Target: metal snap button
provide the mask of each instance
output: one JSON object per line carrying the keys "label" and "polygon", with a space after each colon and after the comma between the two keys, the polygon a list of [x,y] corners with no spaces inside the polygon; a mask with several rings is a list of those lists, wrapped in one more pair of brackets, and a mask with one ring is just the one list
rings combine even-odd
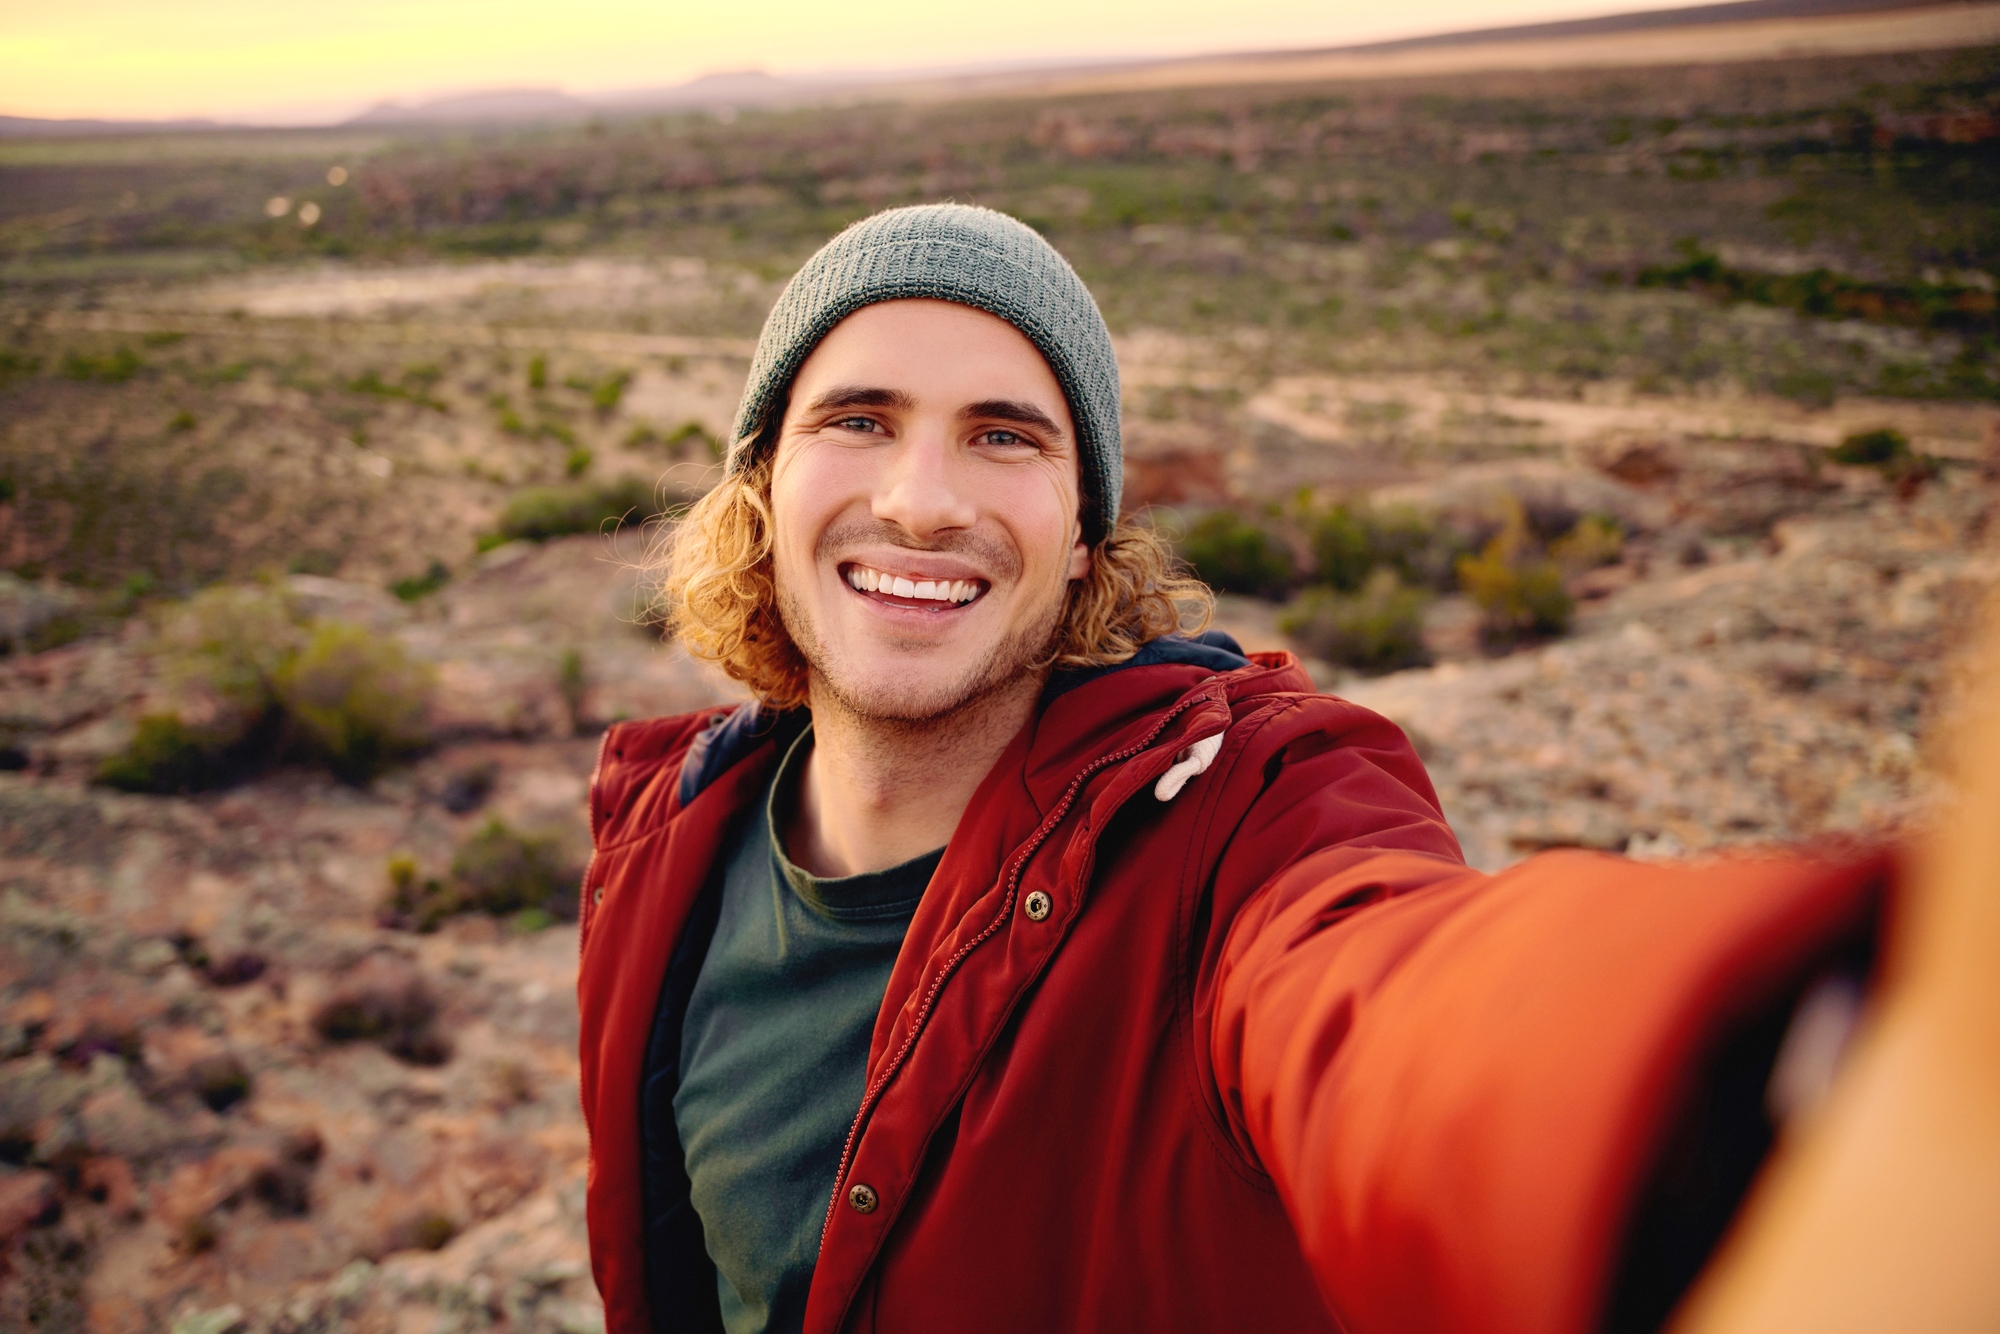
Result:
{"label": "metal snap button", "polygon": [[847,1197],[850,1206],[857,1212],[865,1214],[873,1212],[878,1207],[879,1199],[874,1189],[866,1184],[857,1183],[850,1188]]}
{"label": "metal snap button", "polygon": [[1046,893],[1038,890],[1028,894],[1024,901],[1024,910],[1030,920],[1039,922],[1047,918],[1052,908],[1052,901]]}
{"label": "metal snap button", "polygon": [[600,904],[604,895],[604,890],[601,885],[593,890],[591,899],[593,906]]}

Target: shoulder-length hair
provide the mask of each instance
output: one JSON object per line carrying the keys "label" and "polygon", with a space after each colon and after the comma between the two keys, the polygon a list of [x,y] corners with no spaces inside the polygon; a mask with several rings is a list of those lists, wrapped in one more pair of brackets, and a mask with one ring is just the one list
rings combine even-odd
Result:
{"label": "shoulder-length hair", "polygon": [[[807,697],[807,665],[782,624],[778,609],[772,562],[771,455],[718,483],[657,538],[644,571],[651,578],[652,612],[694,657],[713,662],[772,707],[802,706]],[[1070,583],[1065,611],[1040,668],[1104,667],[1126,660],[1152,639],[1205,627],[1213,611],[1213,594],[1180,564],[1152,527],[1124,518],[1093,548],[1089,573]]]}

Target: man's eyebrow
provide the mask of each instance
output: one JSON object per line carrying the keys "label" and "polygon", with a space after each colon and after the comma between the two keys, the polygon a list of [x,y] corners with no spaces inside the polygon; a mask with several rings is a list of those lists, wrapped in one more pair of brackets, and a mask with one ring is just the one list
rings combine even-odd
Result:
{"label": "man's eyebrow", "polygon": [[1037,428],[1047,434],[1061,439],[1066,434],[1061,426],[1043,410],[1031,403],[1012,400],[987,400],[968,405],[959,412],[960,419],[973,420],[982,419],[1012,422]]}
{"label": "man's eyebrow", "polygon": [[891,408],[903,411],[913,410],[917,403],[912,396],[900,390],[855,385],[835,387],[821,394],[806,409],[808,416],[845,408],[864,407]]}

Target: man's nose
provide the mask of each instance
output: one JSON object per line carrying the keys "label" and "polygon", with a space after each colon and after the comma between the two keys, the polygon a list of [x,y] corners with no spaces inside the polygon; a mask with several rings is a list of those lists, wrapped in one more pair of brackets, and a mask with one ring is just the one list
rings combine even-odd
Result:
{"label": "man's nose", "polygon": [[976,510],[967,491],[968,478],[943,424],[922,424],[907,430],[902,440],[892,447],[892,457],[873,497],[873,516],[902,527],[921,542],[944,530],[972,527]]}

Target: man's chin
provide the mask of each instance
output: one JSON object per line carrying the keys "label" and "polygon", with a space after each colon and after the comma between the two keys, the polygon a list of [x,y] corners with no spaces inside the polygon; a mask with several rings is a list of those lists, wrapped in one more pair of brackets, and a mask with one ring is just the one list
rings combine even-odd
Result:
{"label": "man's chin", "polygon": [[1006,665],[989,660],[972,664],[913,671],[908,661],[884,666],[878,671],[847,663],[831,664],[814,672],[816,686],[848,713],[871,721],[912,725],[934,723],[1038,674],[1019,661]]}

